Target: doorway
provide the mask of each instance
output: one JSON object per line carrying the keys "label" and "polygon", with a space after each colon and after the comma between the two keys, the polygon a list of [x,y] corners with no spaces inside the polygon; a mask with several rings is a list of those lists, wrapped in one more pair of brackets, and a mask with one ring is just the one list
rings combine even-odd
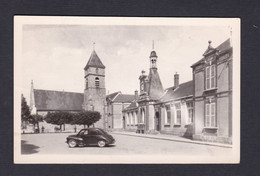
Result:
{"label": "doorway", "polygon": [[126,126],[125,122],[126,124],[125,120],[125,116],[123,116],[123,128],[124,130]]}
{"label": "doorway", "polygon": [[159,112],[156,112],[155,115],[155,130],[160,131],[160,116]]}

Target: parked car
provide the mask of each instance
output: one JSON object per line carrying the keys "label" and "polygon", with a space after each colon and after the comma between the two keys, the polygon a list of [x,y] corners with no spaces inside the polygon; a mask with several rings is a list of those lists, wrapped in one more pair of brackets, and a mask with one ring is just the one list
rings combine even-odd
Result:
{"label": "parked car", "polygon": [[75,135],[71,135],[66,138],[66,142],[68,145],[68,146],[72,148],[77,146],[96,145],[100,147],[103,147],[107,145],[114,144],[115,144],[115,139],[109,134],[103,130],[99,128],[86,128],[88,129],[83,129],[78,132],[79,133]]}

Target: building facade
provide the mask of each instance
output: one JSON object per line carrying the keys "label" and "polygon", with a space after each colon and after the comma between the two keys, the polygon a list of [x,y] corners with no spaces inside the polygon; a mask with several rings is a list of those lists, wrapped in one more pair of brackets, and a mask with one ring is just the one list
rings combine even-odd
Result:
{"label": "building facade", "polygon": [[126,94],[122,94],[119,90],[119,92],[117,92],[107,95],[106,99],[107,103],[107,119],[108,129],[124,129],[123,114],[122,112],[124,108],[128,107],[132,101],[136,99],[138,97],[138,93],[136,90],[135,95]]}
{"label": "building facade", "polygon": [[203,58],[191,66],[193,70],[194,89],[195,125],[193,138],[197,140],[210,141],[220,142],[227,143],[232,143],[232,59],[233,61],[232,47],[229,39],[228,39],[216,48],[212,48],[210,40],[208,48],[203,55]]}
{"label": "building facade", "polygon": [[143,70],[142,74],[139,78],[140,82],[140,95],[138,100],[133,102],[123,110],[123,127],[128,130],[135,130],[139,133],[163,133],[177,135],[199,140],[226,143],[232,143],[232,55],[232,47],[230,43],[230,38],[214,49],[209,41],[208,49],[203,53],[203,58],[191,66],[193,73],[193,80],[179,84],[179,76],[176,72],[174,76],[174,85],[164,91],[157,70],[156,63],[158,58],[156,52],[152,51],[150,55],[150,71],[148,77]]}

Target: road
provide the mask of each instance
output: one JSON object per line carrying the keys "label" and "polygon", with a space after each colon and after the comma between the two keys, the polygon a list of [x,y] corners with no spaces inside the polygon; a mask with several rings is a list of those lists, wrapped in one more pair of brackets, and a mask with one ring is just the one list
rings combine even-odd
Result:
{"label": "road", "polygon": [[22,142],[21,154],[24,155],[51,154],[58,154],[91,155],[131,155],[135,154],[150,155],[171,155],[208,156],[222,156],[230,154],[232,150],[231,148],[227,148],[212,146],[197,144],[179,142],[155,139],[130,136],[118,134],[112,134],[116,140],[116,145],[108,147],[101,148],[94,146],[71,148],[69,148],[65,141],[66,137],[71,133],[47,133],[43,134],[24,134],[21,136]]}

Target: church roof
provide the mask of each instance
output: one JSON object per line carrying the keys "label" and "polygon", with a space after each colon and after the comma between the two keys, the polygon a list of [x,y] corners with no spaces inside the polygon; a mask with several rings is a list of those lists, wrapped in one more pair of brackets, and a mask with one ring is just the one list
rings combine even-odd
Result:
{"label": "church roof", "polygon": [[86,70],[87,69],[90,67],[92,67],[105,68],[105,66],[103,64],[95,51],[94,49],[89,59],[87,64],[84,69]]}
{"label": "church roof", "polygon": [[157,69],[152,69],[151,67],[150,72],[148,78],[149,79],[148,88],[148,94],[151,100],[157,100],[162,96],[163,92],[163,88],[159,75],[157,71]]}
{"label": "church roof", "polygon": [[171,100],[173,100],[177,99],[182,98],[193,95],[193,88],[194,86],[193,81],[190,81],[183,83],[178,86],[180,87],[174,87],[174,86],[167,89],[166,89],[164,94],[161,98],[160,101],[163,102]]}
{"label": "church roof", "polygon": [[58,91],[44,90],[34,89],[35,107],[36,105],[37,110],[62,110],[77,111],[82,110],[82,106],[84,98],[84,94],[82,93],[76,93],[70,92]]}

